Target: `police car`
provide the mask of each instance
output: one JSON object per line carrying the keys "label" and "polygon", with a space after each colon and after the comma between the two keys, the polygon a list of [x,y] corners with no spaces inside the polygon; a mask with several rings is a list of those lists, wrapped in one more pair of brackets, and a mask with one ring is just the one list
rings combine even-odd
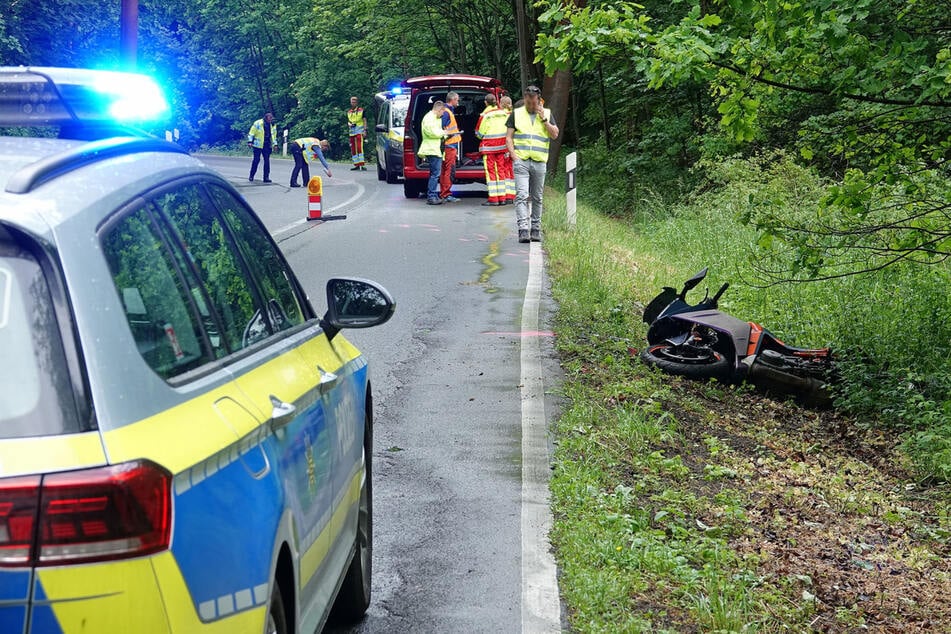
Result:
{"label": "police car", "polygon": [[159,115],[167,106],[156,84],[142,75],[109,72],[23,67],[0,69],[0,250],[0,633],[313,633],[333,612],[343,619],[359,619],[369,605],[372,543],[372,400],[366,359],[338,331],[379,325],[391,317],[395,305],[383,287],[353,277],[327,281],[327,313],[320,317],[262,223],[230,184],[176,145],[131,131],[122,121],[139,116],[143,106]]}
{"label": "police car", "polygon": [[377,106],[376,143],[378,179],[395,185],[403,175],[403,153],[404,129],[410,98],[409,94],[404,93],[400,86],[391,90],[377,93],[375,99]]}

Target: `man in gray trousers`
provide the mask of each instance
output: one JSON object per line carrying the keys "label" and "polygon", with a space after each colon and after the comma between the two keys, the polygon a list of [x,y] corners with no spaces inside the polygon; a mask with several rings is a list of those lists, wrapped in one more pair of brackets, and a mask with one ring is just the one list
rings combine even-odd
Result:
{"label": "man in gray trousers", "polygon": [[550,140],[558,138],[559,129],[551,117],[550,110],[543,108],[540,89],[533,85],[525,88],[523,92],[524,105],[514,110],[507,121],[506,146],[514,161],[514,173],[516,189],[515,207],[519,242],[541,241],[540,227],[543,204],[543,195]]}

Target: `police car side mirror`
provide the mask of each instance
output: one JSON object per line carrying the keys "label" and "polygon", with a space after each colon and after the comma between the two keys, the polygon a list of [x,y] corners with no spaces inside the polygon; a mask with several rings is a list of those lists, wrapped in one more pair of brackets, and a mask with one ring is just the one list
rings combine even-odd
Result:
{"label": "police car side mirror", "polygon": [[327,281],[327,312],[321,320],[321,325],[330,340],[343,328],[366,328],[383,324],[391,318],[395,310],[395,302],[386,290],[374,282],[357,278],[333,278]]}
{"label": "police car side mirror", "polygon": [[385,124],[377,124],[375,127],[375,131],[383,133],[387,132],[387,129]]}

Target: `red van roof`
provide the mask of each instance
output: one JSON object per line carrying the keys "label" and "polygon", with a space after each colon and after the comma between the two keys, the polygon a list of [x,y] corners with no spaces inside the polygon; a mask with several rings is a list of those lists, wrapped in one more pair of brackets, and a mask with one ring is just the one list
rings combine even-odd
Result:
{"label": "red van roof", "polygon": [[480,76],[460,74],[450,74],[448,75],[422,76],[407,79],[402,82],[403,85],[411,88],[450,87],[458,86],[461,87],[496,87],[501,86],[501,81],[495,78]]}

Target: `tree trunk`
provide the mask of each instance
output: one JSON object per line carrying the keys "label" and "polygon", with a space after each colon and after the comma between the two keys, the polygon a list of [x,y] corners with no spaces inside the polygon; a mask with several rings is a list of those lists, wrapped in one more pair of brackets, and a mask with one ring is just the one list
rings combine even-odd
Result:
{"label": "tree trunk", "polygon": [[457,68],[457,72],[469,73],[469,68],[465,41],[462,29],[457,27],[455,33],[459,50],[458,56],[459,62],[459,68]]}
{"label": "tree trunk", "polygon": [[574,85],[571,94],[571,104],[570,111],[572,122],[573,138],[576,144],[580,142],[581,136],[578,114],[580,108],[578,95],[580,88]]}
{"label": "tree trunk", "polygon": [[120,56],[122,64],[124,70],[131,71],[136,70],[137,56],[138,12],[138,0],[122,0],[120,8]]}
{"label": "tree trunk", "polygon": [[[547,169],[549,173],[556,173],[559,164],[561,148],[568,125],[569,106],[571,102],[572,83],[573,79],[571,68],[557,71],[552,76],[545,76],[543,94],[547,106],[551,111],[552,116],[559,128],[559,134],[558,138],[550,142]],[[587,5],[587,0],[571,0],[576,7],[583,7]]]}
{"label": "tree trunk", "polygon": [[602,120],[603,132],[605,143],[606,150],[611,150],[612,148],[606,98],[602,66],[599,63],[598,72],[600,96],[602,115]]}
{"label": "tree trunk", "polygon": [[521,88],[522,89],[529,85],[530,79],[530,70],[534,57],[532,53],[534,43],[530,41],[530,37],[524,0],[514,0],[516,16],[516,22],[517,42],[519,57],[519,65]]}
{"label": "tree trunk", "polygon": [[572,81],[572,74],[570,70],[555,71],[552,76],[546,77],[543,90],[543,96],[545,100],[545,106],[550,109],[555,122],[559,129],[559,136],[550,142],[547,168],[549,173],[555,173],[560,159],[560,152],[565,132],[568,126],[568,118]]}

